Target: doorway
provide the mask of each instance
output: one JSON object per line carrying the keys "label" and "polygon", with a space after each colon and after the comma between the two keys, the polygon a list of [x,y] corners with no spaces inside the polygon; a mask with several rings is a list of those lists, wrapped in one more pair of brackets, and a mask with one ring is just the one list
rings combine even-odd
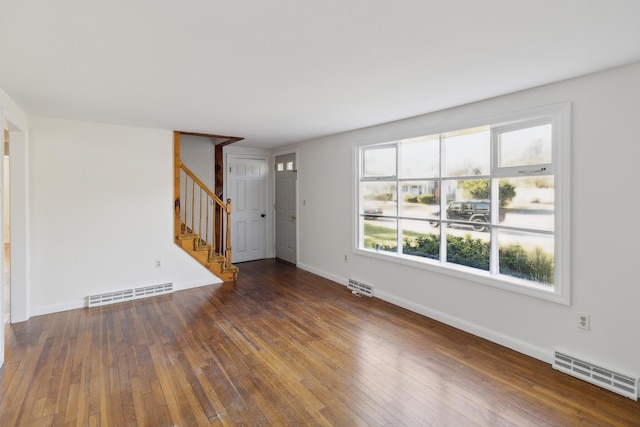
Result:
{"label": "doorway", "polygon": [[[10,269],[10,298],[6,298],[10,304],[10,321],[14,323],[28,320],[30,316],[29,303],[29,278],[27,264],[29,250],[28,237],[28,225],[29,221],[28,208],[28,147],[26,135],[26,122],[23,127],[11,122],[5,121],[2,108],[0,108],[0,121],[3,125],[3,131],[8,129],[8,133],[3,133],[4,139],[10,141],[10,182],[4,178],[4,174],[0,170],[0,176],[3,176],[2,190],[5,184],[10,184],[10,214],[4,214],[4,207],[0,212],[2,218],[11,217],[11,240],[10,257],[5,258],[5,253],[2,254],[2,264],[0,268],[0,276],[4,280],[4,273]],[[0,368],[4,362],[4,328],[0,328]],[[5,306],[4,284],[0,292],[2,303],[0,307],[0,318],[4,319]],[[4,192],[9,196],[9,190]],[[4,243],[1,249],[4,253]],[[0,235],[5,233],[3,229]]]}
{"label": "doorway", "polygon": [[10,188],[9,153],[9,131],[4,128],[4,145],[3,166],[2,170],[3,176],[2,182],[3,204],[3,271],[2,279],[3,285],[3,324],[10,322],[11,316],[11,292],[10,267],[11,263],[10,250]]}
{"label": "doorway", "polygon": [[276,258],[280,259],[292,264],[297,264],[297,233],[296,226],[297,222],[296,199],[296,186],[297,176],[296,153],[275,156],[275,166],[276,232]]}
{"label": "doorway", "polygon": [[259,157],[245,157],[229,155],[227,159],[227,185],[228,197],[232,200],[231,233],[233,256],[233,263],[238,263],[266,258],[267,190],[267,159]]}

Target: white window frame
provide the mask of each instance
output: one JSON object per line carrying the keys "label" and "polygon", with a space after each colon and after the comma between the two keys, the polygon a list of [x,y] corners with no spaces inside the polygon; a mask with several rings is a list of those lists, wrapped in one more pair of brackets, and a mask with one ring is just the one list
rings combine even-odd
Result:
{"label": "white window frame", "polygon": [[[354,253],[395,263],[444,274],[565,305],[570,305],[570,122],[571,110],[569,102],[526,110],[458,124],[428,129],[423,129],[402,135],[398,135],[386,138],[379,136],[377,141],[369,141],[354,146],[354,181],[356,198],[354,202]],[[554,284],[552,288],[504,275],[497,275],[490,273],[496,271],[497,254],[492,252],[490,272],[427,258],[422,259],[402,254],[400,250],[395,253],[360,247],[364,232],[361,211],[362,198],[360,187],[363,164],[361,152],[367,148],[394,144],[401,140],[428,135],[444,133],[486,125],[491,125],[491,178],[493,186],[501,177],[512,177],[520,175],[535,175],[536,171],[545,168],[545,173],[554,175],[554,205],[555,209],[554,224]],[[498,155],[494,136],[500,131],[510,131],[547,123],[552,123],[552,163],[498,168]],[[491,205],[498,206],[498,191],[493,191]],[[400,182],[397,176],[377,178],[380,181],[390,181]],[[491,227],[491,241],[496,241],[498,227]],[[492,209],[492,223],[497,224],[498,209]],[[498,244],[491,244],[492,251],[497,251]],[[399,231],[398,248],[401,249],[401,235]],[[396,167],[398,160],[398,154],[396,154]],[[400,215],[396,210],[396,219]],[[376,181],[370,177],[368,181]],[[441,197],[441,213],[443,204]]]}

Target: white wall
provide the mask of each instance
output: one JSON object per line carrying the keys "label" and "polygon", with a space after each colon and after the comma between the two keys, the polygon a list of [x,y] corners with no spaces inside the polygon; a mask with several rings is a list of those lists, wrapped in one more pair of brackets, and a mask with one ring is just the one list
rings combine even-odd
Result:
{"label": "white wall", "polygon": [[[162,283],[173,282],[176,289],[221,282],[173,243],[173,131],[135,128],[37,117],[29,117],[30,143],[31,287],[31,311],[35,315],[85,306],[87,295]],[[161,259],[161,269],[155,269],[155,259]]]}
{"label": "white wall", "polygon": [[[343,283],[350,277],[372,284],[378,296],[544,360],[551,361],[553,351],[558,349],[594,362],[635,375],[640,375],[640,286],[636,269],[639,255],[640,229],[632,220],[640,210],[636,174],[640,157],[640,140],[637,123],[640,116],[640,63],[629,66],[431,114],[298,144],[299,200],[307,199],[307,206],[299,205],[300,246],[299,251],[299,266]],[[471,120],[566,101],[572,102],[571,258],[572,262],[572,306],[566,306],[419,269],[352,254],[354,230],[353,154],[356,143],[385,141],[408,132]],[[585,331],[577,328],[577,313],[591,314],[591,331]],[[344,261],[344,254],[349,254],[349,262]]]}
{"label": "white wall", "polygon": [[180,138],[180,160],[190,169],[206,184],[211,191],[215,192],[215,145],[211,138],[207,137],[183,134]]}
{"label": "white wall", "polygon": [[0,88],[0,106],[2,109],[2,113],[3,117],[1,122],[5,129],[9,129],[10,131],[17,130],[27,131],[27,116],[23,110]]}

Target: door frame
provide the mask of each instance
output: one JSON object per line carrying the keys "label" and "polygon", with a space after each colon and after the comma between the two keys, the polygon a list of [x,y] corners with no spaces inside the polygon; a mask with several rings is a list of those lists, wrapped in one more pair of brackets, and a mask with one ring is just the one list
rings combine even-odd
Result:
{"label": "door frame", "polygon": [[[276,151],[272,153],[272,168],[275,167],[276,161],[276,157],[284,155],[293,154],[295,155],[296,170],[295,193],[296,204],[295,209],[296,221],[295,225],[296,255],[296,265],[300,264],[300,236],[300,213],[299,209],[300,203],[299,194],[300,170],[298,148],[288,149],[289,150]],[[273,220],[272,227],[272,232],[274,237],[273,244],[273,257],[276,257],[276,244],[275,240],[276,232],[276,223],[275,219],[276,211],[275,207],[276,193],[276,176],[273,172],[271,183],[273,195],[272,216]]]}
{"label": "door frame", "polygon": [[[26,123],[22,126],[8,114],[6,110],[0,104],[0,126],[4,132],[5,127],[9,132],[9,141],[11,151],[10,160],[10,188],[11,200],[10,204],[11,230],[11,256],[10,260],[11,280],[11,323],[26,321],[30,318],[30,286],[28,266],[29,240],[29,224],[30,220],[28,206],[29,189],[28,140]],[[3,318],[0,334],[0,368],[4,362],[4,349],[5,339]],[[3,231],[0,231],[0,238],[3,244],[1,251],[0,277],[4,277],[4,240]],[[3,206],[0,206],[0,219],[3,219]],[[4,318],[3,307],[0,303],[0,315]],[[4,168],[0,165],[0,177]],[[2,303],[4,297],[0,296],[0,300]]]}
{"label": "door frame", "polygon": [[[274,251],[275,242],[271,231],[275,222],[273,207],[274,200],[271,196],[270,183],[273,175],[272,170],[272,163],[267,155],[257,154],[244,154],[240,152],[227,152],[224,156],[224,188],[223,192],[225,201],[227,193],[229,195],[229,184],[230,184],[228,167],[231,159],[241,159],[264,160],[266,164],[266,178],[265,211],[267,215],[265,227],[265,258],[272,258],[275,256]],[[231,200],[232,211],[231,215],[233,218],[233,208],[234,200]]]}

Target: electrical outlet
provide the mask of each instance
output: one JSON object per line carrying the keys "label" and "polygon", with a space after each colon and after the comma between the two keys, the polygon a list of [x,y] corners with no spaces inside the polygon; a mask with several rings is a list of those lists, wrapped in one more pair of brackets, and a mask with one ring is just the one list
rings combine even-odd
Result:
{"label": "electrical outlet", "polygon": [[578,314],[578,318],[577,323],[578,328],[586,330],[590,330],[590,315],[586,314]]}
{"label": "electrical outlet", "polygon": [[161,269],[161,261],[160,259],[156,259],[155,262],[155,268],[159,269],[160,267]]}
{"label": "electrical outlet", "polygon": [[344,256],[344,261],[347,262],[348,262],[348,257],[346,253]]}

